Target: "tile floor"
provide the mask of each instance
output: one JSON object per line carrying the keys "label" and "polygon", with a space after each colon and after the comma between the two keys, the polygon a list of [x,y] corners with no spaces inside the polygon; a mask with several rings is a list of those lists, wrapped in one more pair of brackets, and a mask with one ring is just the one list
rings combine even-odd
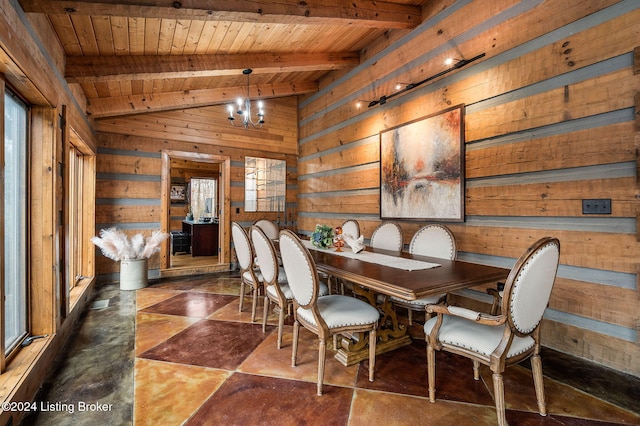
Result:
{"label": "tile floor", "polygon": [[[282,350],[276,349],[276,316],[271,314],[266,334],[259,325],[250,323],[250,303],[245,303],[245,312],[238,313],[239,277],[234,273],[220,273],[214,275],[162,280],[136,292],[120,291],[116,285],[100,286],[95,300],[109,300],[109,307],[89,310],[74,339],[38,395],[38,400],[63,408],[37,412],[23,420],[23,425],[316,425],[492,425],[496,423],[490,371],[484,367],[481,381],[473,381],[470,361],[443,353],[437,355],[437,401],[432,404],[427,399],[425,343],[419,338],[411,345],[377,357],[375,382],[368,382],[366,363],[345,368],[328,354],[323,397],[316,396],[317,338],[306,330],[301,332],[298,367],[291,368],[291,320],[287,321]],[[640,379],[601,368],[551,350],[543,350],[543,361],[548,417],[538,416],[530,371],[527,365],[510,367],[505,374],[507,418],[510,425],[585,425],[640,424]],[[86,410],[87,405],[98,402],[108,410]]]}

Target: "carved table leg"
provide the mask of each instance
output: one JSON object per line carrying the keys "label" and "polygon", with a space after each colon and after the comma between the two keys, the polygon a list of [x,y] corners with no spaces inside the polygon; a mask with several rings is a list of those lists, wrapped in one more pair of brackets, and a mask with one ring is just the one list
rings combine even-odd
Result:
{"label": "carved table leg", "polygon": [[[363,299],[378,309],[381,314],[377,334],[378,338],[378,342],[376,346],[376,354],[384,353],[411,344],[411,339],[407,332],[406,327],[398,322],[397,316],[392,304],[387,296],[379,296],[377,293],[354,284],[353,291],[357,297]],[[358,333],[350,337],[343,335],[342,340],[338,345],[338,351],[335,356],[336,359],[346,366],[352,365],[368,358],[368,340],[364,337],[363,333]]]}

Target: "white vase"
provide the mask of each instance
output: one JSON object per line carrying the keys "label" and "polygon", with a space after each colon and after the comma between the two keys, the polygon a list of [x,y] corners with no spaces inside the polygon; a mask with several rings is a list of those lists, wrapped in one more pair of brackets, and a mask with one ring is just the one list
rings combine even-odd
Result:
{"label": "white vase", "polygon": [[120,290],[135,290],[143,288],[148,285],[148,274],[147,259],[140,259],[122,260],[120,263]]}

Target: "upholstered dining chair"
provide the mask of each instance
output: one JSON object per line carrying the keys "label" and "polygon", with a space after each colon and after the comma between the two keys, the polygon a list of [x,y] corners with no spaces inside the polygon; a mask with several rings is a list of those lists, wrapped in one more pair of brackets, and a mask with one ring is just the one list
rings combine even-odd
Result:
{"label": "upholstered dining chair", "polygon": [[280,251],[294,301],[294,317],[292,355],[292,366],[296,367],[298,341],[300,325],[317,335],[319,340],[318,357],[318,371],[317,394],[322,396],[322,388],[324,375],[327,340],[336,334],[369,332],[369,380],[374,381],[375,355],[379,314],[377,309],[366,302],[352,297],[341,295],[332,295],[320,296],[320,287],[316,265],[308,250],[294,233],[289,230],[282,230],[280,234],[279,243]]}
{"label": "upholstered dining chair", "polygon": [[263,279],[261,274],[254,264],[254,251],[248,235],[245,229],[238,222],[232,222],[232,237],[240,269],[241,279],[239,311],[242,312],[244,304],[244,298],[247,286],[251,289],[253,298],[252,305],[251,322],[255,321],[255,317],[257,305],[258,296],[262,287],[262,283]]}
{"label": "upholstered dining chair", "polygon": [[[455,260],[457,256],[457,248],[455,239],[452,233],[446,226],[438,224],[430,224],[419,229],[413,236],[409,246],[409,252],[412,254],[440,258],[444,259]],[[439,303],[445,300],[447,294],[440,294],[409,301],[392,296],[390,299],[394,305],[403,307],[408,310],[408,320],[410,326],[413,322],[413,311],[424,312],[426,305]]]}
{"label": "upholstered dining chair", "polygon": [[266,219],[258,219],[253,225],[257,226],[262,229],[269,239],[276,240],[278,237],[279,229],[278,225],[274,222]]}
{"label": "upholstered dining chair", "polygon": [[401,251],[403,247],[403,236],[401,227],[396,222],[383,222],[374,230],[370,239],[370,247],[375,248],[393,251]]}
{"label": "upholstered dining chair", "polygon": [[[356,240],[360,237],[360,227],[358,221],[353,219],[348,219],[341,224],[343,237],[348,235],[351,239]],[[341,294],[345,294],[345,283],[342,279],[337,279],[333,280],[332,277],[327,277],[328,284],[331,292],[331,283],[333,282],[337,288],[337,289]]]}
{"label": "upholstered dining chair", "polygon": [[[277,254],[273,241],[266,234],[262,229],[254,225],[250,232],[251,238],[263,280],[264,291],[263,332],[266,332],[267,319],[270,309],[271,302],[274,302],[279,308],[277,348],[281,348],[285,314],[290,312],[293,302],[293,297],[288,284],[286,273],[281,265],[279,266]],[[319,292],[320,296],[328,294],[328,286],[324,283],[319,283],[320,287]]]}
{"label": "upholstered dining chair", "polygon": [[347,220],[341,225],[342,229],[343,235],[347,234],[351,236],[353,239],[357,239],[360,235],[360,228],[359,224],[356,220],[352,219],[348,219],[350,220]]}
{"label": "upholstered dining chair", "polygon": [[427,357],[429,398],[431,402],[435,402],[435,350],[443,350],[469,358],[473,361],[474,379],[479,380],[479,364],[488,365],[493,373],[494,396],[499,426],[506,425],[503,372],[506,367],[530,358],[539,412],[541,416],[546,416],[542,367],[540,355],[540,327],[543,315],[548,303],[557,272],[560,252],[560,242],[555,238],[545,237],[533,244],[518,260],[510,272],[505,283],[500,315],[484,314],[460,307],[440,305],[427,305],[426,310],[438,315],[425,322],[424,328],[427,344]]}

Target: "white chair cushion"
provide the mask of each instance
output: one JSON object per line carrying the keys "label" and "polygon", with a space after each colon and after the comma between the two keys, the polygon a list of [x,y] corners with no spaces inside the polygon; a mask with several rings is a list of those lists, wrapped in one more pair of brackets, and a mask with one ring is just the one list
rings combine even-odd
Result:
{"label": "white chair cushion", "polygon": [[[328,295],[317,298],[317,307],[321,315],[329,329],[347,326],[362,325],[373,324],[379,320],[379,313],[377,309],[369,304],[353,297],[338,295]],[[298,308],[297,313],[300,318],[309,323],[317,325],[313,316],[312,311],[308,309]]]}
{"label": "white chair cushion", "polygon": [[[445,315],[443,321],[438,338],[442,343],[467,349],[487,357],[496,349],[502,338],[505,326],[492,326],[475,323],[467,319]],[[514,336],[512,344],[507,355],[507,359],[531,349],[535,343],[533,338],[529,336],[523,337]],[[433,317],[424,324],[424,332],[428,337],[435,324],[437,317]]]}
{"label": "white chair cushion", "polygon": [[437,295],[435,296],[431,296],[413,300],[407,300],[393,296],[390,297],[391,300],[401,302],[405,304],[420,306],[425,306],[429,304],[437,304],[438,302],[444,295]]}
{"label": "white chair cushion", "polygon": [[[286,280],[284,283],[279,282],[280,288],[284,295],[287,300],[293,300],[293,294]],[[323,296],[328,294],[329,290],[327,284],[323,282],[319,282],[319,296]],[[272,284],[266,288],[267,293],[271,295],[273,298],[277,298],[277,293],[275,288]]]}
{"label": "white chair cushion", "polygon": [[[245,271],[243,274],[243,278],[245,281],[246,282],[253,283],[253,278],[250,272],[249,271]],[[254,272],[257,278],[261,283],[263,280],[263,278],[260,272],[256,271]]]}
{"label": "white chair cushion", "polygon": [[[288,284],[284,284],[280,283],[280,288],[284,296],[287,300],[291,300],[293,299],[293,295],[290,288]],[[278,295],[274,285],[269,285],[266,289],[267,294],[271,296],[272,297],[277,299]]]}

